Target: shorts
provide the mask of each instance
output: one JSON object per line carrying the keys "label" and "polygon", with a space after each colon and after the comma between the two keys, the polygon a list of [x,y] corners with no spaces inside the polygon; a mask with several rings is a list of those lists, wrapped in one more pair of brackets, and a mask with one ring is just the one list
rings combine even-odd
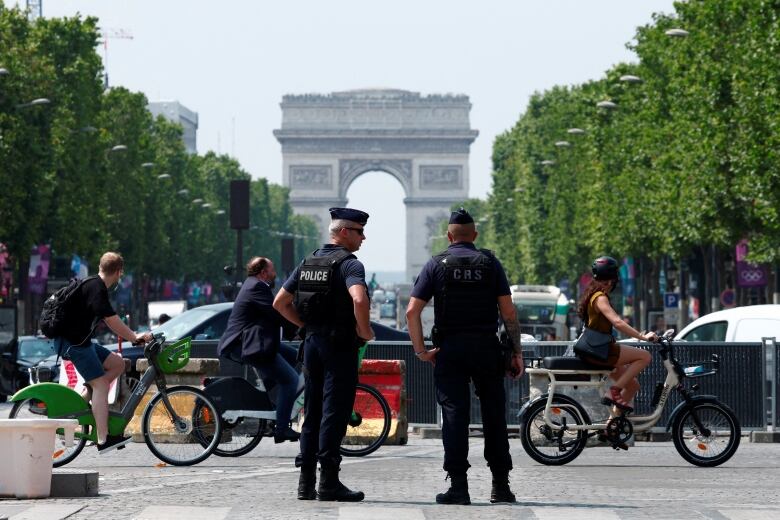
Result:
{"label": "shorts", "polygon": [[620,345],[614,341],[610,344],[609,348],[607,360],[601,360],[591,356],[577,356],[582,360],[594,365],[598,365],[610,368],[615,368],[620,354]]}
{"label": "shorts", "polygon": [[88,382],[100,377],[106,373],[102,365],[112,352],[103,346],[93,341],[84,346],[73,346],[66,338],[56,338],[55,343],[59,352],[63,359],[70,360],[84,380]]}

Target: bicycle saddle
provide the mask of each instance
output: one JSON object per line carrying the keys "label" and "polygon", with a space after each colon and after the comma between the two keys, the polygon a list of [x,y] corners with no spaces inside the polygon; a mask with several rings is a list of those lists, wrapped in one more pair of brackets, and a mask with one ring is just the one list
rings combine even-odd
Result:
{"label": "bicycle saddle", "polygon": [[543,357],[543,364],[544,368],[553,370],[589,370],[610,371],[611,368],[586,362],[577,357],[572,356],[560,357],[551,357]]}

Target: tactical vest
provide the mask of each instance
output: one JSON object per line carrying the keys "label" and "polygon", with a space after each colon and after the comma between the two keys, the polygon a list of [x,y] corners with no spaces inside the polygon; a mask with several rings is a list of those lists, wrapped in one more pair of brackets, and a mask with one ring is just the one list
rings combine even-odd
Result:
{"label": "tactical vest", "polygon": [[494,258],[489,250],[480,249],[478,255],[457,256],[447,252],[437,255],[434,259],[444,271],[444,283],[442,293],[436,294],[434,300],[435,324],[438,330],[445,334],[453,331],[496,332],[498,319],[497,300],[495,291],[496,269]]}
{"label": "tactical vest", "polygon": [[308,328],[354,329],[356,323],[352,298],[347,289],[340,273],[340,266],[343,260],[356,257],[344,248],[335,249],[333,253],[325,256],[315,256],[313,252],[302,263],[299,271],[298,286],[294,298],[294,304],[301,318]]}

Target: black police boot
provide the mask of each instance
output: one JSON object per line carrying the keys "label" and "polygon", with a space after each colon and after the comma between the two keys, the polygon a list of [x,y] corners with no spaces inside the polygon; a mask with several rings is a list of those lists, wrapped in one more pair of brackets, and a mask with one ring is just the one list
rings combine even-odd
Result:
{"label": "black police boot", "polygon": [[314,500],[317,498],[316,487],[316,466],[311,468],[301,468],[298,486],[298,493],[297,498],[300,500]]}
{"label": "black police boot", "polygon": [[339,481],[338,474],[340,470],[337,466],[331,468],[321,468],[320,473],[320,480],[317,495],[318,500],[325,501],[358,502],[364,500],[364,493],[360,491],[352,491]]}
{"label": "black police boot", "polygon": [[436,502],[439,504],[466,505],[471,505],[468,489],[467,477],[465,473],[461,474],[454,474],[450,473],[447,477],[451,482],[450,487],[446,492],[437,494],[436,497]]}
{"label": "black police boot", "polygon": [[493,472],[490,500],[491,503],[516,503],[516,498],[509,487],[508,472]]}

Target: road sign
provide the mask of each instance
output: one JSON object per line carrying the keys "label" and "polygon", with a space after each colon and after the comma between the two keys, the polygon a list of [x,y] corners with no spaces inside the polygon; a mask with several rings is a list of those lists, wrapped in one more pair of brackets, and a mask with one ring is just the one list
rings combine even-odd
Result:
{"label": "road sign", "polygon": [[679,293],[664,293],[664,305],[665,309],[678,309],[679,305],[680,297]]}

